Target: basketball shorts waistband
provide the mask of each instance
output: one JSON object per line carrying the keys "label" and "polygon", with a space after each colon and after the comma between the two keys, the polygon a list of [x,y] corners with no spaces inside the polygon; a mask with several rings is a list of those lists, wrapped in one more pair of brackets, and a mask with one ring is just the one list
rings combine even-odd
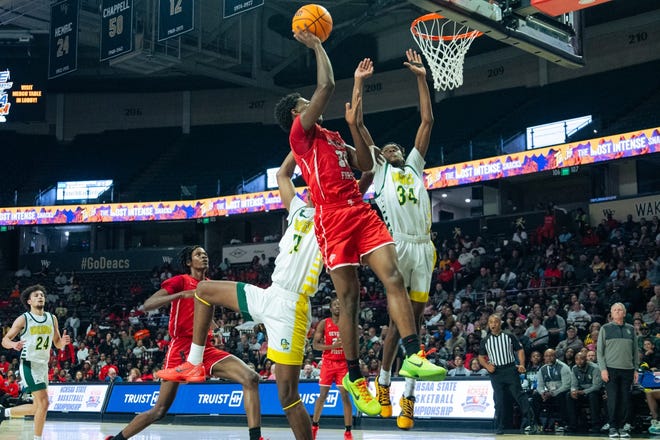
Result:
{"label": "basketball shorts waistband", "polygon": [[412,235],[400,232],[392,232],[392,236],[395,241],[402,241],[414,243],[426,243],[430,242],[430,234]]}

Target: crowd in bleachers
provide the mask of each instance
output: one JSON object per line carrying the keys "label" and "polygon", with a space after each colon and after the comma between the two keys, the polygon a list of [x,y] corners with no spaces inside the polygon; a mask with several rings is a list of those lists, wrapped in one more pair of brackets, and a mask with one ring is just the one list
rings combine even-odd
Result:
{"label": "crowd in bleachers", "polygon": [[[637,222],[629,216],[625,219],[604,218],[595,228],[590,227],[582,210],[571,213],[572,222],[564,227],[556,226],[555,207],[550,206],[540,225],[511,224],[510,239],[494,241],[491,236],[470,237],[455,229],[453,237],[435,237],[438,261],[421,331],[421,338],[429,359],[448,368],[450,375],[485,375],[476,358],[480,341],[487,333],[487,317],[495,312],[503,317],[503,327],[518,337],[526,351],[530,371],[536,371],[546,349],[555,349],[557,358],[571,367],[580,351],[594,362],[599,326],[607,322],[609,307],[615,302],[623,302],[640,341],[640,351],[649,367],[658,367],[657,343],[660,332],[660,222],[657,217]],[[53,382],[114,381],[150,381],[162,363],[169,341],[167,308],[145,313],[141,305],[175,269],[165,265],[149,273],[65,274],[58,271],[13,278],[0,299],[0,317],[4,335],[14,318],[24,311],[18,300],[20,289],[39,282],[48,288],[48,311],[54,313],[75,342],[52,356],[49,376]],[[372,378],[379,373],[383,341],[388,331],[387,300],[381,284],[368,268],[360,268],[360,361],[365,375]],[[244,322],[239,314],[218,308],[216,312],[215,344],[244,360],[265,379],[272,379],[277,372],[266,355],[268,340],[262,325]],[[226,260],[213,266],[209,277],[268,286],[273,267],[273,260],[255,258],[249,265],[231,265]],[[313,300],[313,322],[301,378],[316,378],[320,353],[312,351],[311,339],[316,323],[327,315],[334,288],[329,277],[325,272],[320,279],[319,289]],[[5,384],[15,380],[18,368],[18,353],[2,350],[0,360]],[[395,375],[404,355],[400,349],[393,370]],[[529,388],[534,377],[528,376]]]}

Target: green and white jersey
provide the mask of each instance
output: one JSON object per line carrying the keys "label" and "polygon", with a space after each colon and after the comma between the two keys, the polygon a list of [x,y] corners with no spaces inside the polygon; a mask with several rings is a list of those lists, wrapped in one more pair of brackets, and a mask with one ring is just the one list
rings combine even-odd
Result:
{"label": "green and white jersey", "polygon": [[374,171],[375,200],[383,216],[384,221],[395,240],[409,238],[419,238],[430,235],[431,221],[431,213],[430,200],[423,179],[423,168],[426,162],[417,149],[413,148],[406,160],[405,166],[401,168],[394,167],[388,163],[376,164]]}
{"label": "green and white jersey", "polygon": [[52,343],[54,335],[54,322],[52,314],[47,312],[42,316],[35,315],[29,312],[23,314],[26,320],[26,325],[23,331],[20,335],[20,339],[24,344],[21,354],[21,359],[36,363],[48,363],[50,356]]}
{"label": "green and white jersey", "polygon": [[287,218],[288,226],[279,244],[279,253],[275,261],[275,267],[272,277],[272,283],[285,290],[302,294],[310,297],[315,295],[318,288],[318,281],[322,266],[322,259],[314,228],[314,219],[315,209],[307,206],[303,200],[297,196],[292,199],[289,214]]}

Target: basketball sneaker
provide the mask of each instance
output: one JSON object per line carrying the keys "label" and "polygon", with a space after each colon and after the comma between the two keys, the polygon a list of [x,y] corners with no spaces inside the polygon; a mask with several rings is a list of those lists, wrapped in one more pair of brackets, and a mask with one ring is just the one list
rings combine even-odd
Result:
{"label": "basketball sneaker", "polygon": [[445,379],[447,372],[445,368],[435,365],[428,361],[424,355],[424,350],[409,356],[404,359],[403,364],[399,372],[400,376],[416,379],[422,379],[436,381],[441,381]]}
{"label": "basketball sneaker", "polygon": [[104,439],[107,440],[113,440],[115,436],[111,435],[109,436],[108,436]]}
{"label": "basketball sneaker", "polygon": [[312,425],[312,428],[313,440],[316,440],[317,434],[319,430],[319,425]]}
{"label": "basketball sneaker", "polygon": [[353,440],[352,432],[350,431],[345,431],[344,434],[344,440]]}
{"label": "basketball sneaker", "polygon": [[381,385],[379,382],[379,376],[377,376],[375,380],[376,393],[376,397],[378,401],[381,406],[381,410],[380,415],[384,418],[388,418],[392,416],[392,407],[390,397],[390,385]]}
{"label": "basketball sneaker", "polygon": [[351,396],[355,405],[360,412],[373,416],[379,415],[381,411],[381,407],[377,400],[375,400],[367,387],[367,381],[362,377],[353,382],[349,380],[349,375],[348,373],[343,377],[342,384]]}
{"label": "basketball sneaker", "polygon": [[205,382],[206,376],[203,364],[199,364],[195,365],[187,361],[177,367],[159,370],[156,374],[159,379],[175,382]]}
{"label": "basketball sneaker", "polygon": [[413,396],[408,397],[402,396],[400,399],[399,403],[401,410],[400,414],[397,417],[397,426],[401,429],[408,430],[414,428],[414,411],[415,397]]}
{"label": "basketball sneaker", "polygon": [[2,405],[0,405],[0,425],[4,419],[5,421],[5,407]]}

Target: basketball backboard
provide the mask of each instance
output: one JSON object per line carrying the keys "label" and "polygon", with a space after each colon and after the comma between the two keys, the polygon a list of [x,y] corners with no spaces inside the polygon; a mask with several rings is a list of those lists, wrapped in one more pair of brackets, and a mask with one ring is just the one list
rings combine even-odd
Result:
{"label": "basketball backboard", "polygon": [[[569,11],[555,17],[548,15],[535,6],[535,0],[408,0],[414,4],[431,12],[436,12],[450,19],[482,32],[491,38],[511,45],[565,67],[575,68],[584,66],[582,39],[583,24],[581,11]],[[595,5],[604,0],[594,0]]]}

